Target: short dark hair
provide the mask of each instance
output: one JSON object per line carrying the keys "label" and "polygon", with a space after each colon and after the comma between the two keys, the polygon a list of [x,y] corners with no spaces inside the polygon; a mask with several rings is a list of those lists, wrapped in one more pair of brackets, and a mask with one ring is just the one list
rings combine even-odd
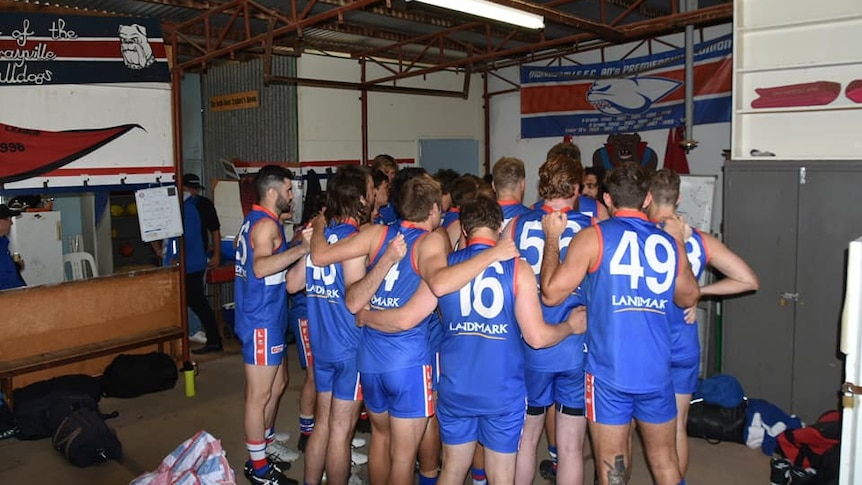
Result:
{"label": "short dark hair", "polygon": [[258,197],[258,201],[265,199],[267,191],[271,188],[277,188],[284,184],[286,180],[288,181],[292,179],[292,174],[289,169],[278,165],[266,165],[259,170],[255,177],[255,185]]}
{"label": "short dark hair", "polygon": [[[367,183],[370,173],[367,167],[359,165],[345,165],[338,168],[337,172],[327,183],[326,217],[330,222],[334,219],[356,218],[362,220],[363,211],[367,208],[363,205],[361,198],[366,197]],[[364,205],[368,205],[371,201],[366,201]]]}
{"label": "short dark hair", "polygon": [[669,169],[659,169],[651,174],[650,186],[649,190],[655,203],[662,205],[676,206],[679,199],[681,179],[677,173]]}
{"label": "short dark hair", "polygon": [[526,178],[525,166],[523,161],[514,157],[503,157],[496,162],[492,170],[493,182],[497,189],[515,189],[520,182]]}
{"label": "short dark hair", "polygon": [[326,198],[327,196],[326,191],[321,191],[314,194],[308,194],[303,201],[301,224],[305,224],[307,223],[321,212],[326,205]]}
{"label": "short dark hair", "polygon": [[452,205],[455,207],[459,207],[467,201],[475,197],[481,181],[478,177],[470,174],[464,174],[453,182],[450,189],[450,193],[452,200]]}
{"label": "short dark hair", "polygon": [[426,174],[421,176],[412,178],[405,183],[401,190],[401,214],[404,220],[411,222],[421,222],[427,219],[435,203],[442,211],[442,192],[439,183],[429,175]]}
{"label": "short dark hair", "polygon": [[650,176],[648,172],[641,164],[634,162],[626,162],[609,173],[605,181],[606,189],[610,196],[613,203],[616,208],[629,208],[641,210],[645,199],[650,187]]}
{"label": "short dark hair", "polygon": [[378,188],[384,183],[389,183],[389,178],[383,171],[379,170],[374,170],[372,176],[373,184],[374,188]]}
{"label": "short dark hair", "polygon": [[460,209],[459,219],[463,230],[468,236],[472,234],[474,230],[481,228],[487,228],[495,231],[499,231],[503,218],[503,214],[500,205],[493,199],[484,195],[480,195],[474,199],[467,201]]}
{"label": "short dark hair", "polygon": [[567,155],[555,155],[542,164],[539,170],[539,175],[538,194],[543,199],[569,198],[577,194],[583,179],[584,168],[579,161]]}
{"label": "short dark hair", "polygon": [[600,167],[590,166],[584,168],[584,176],[591,175],[596,176],[599,183],[601,185],[606,174],[604,168]]}
{"label": "short dark hair", "polygon": [[452,169],[440,169],[434,174],[434,178],[441,184],[441,189],[444,195],[446,194],[450,194],[452,185],[460,176],[458,172]]}

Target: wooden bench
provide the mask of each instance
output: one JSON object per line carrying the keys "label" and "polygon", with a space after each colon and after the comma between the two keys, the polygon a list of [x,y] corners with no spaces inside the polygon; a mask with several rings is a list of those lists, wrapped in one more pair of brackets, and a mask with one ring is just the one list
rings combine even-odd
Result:
{"label": "wooden bench", "polygon": [[0,388],[8,397],[15,387],[59,375],[75,373],[99,375],[115,356],[128,351],[143,352],[159,350],[179,359],[184,331],[181,324],[179,273],[177,267],[155,269],[50,285],[0,292],[0,306],[3,310],[0,324]]}

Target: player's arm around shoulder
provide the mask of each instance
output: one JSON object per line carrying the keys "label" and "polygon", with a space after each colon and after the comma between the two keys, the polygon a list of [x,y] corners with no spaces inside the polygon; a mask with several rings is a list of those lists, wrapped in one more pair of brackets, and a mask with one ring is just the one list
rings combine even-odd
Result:
{"label": "player's arm around shoulder", "polygon": [[423,240],[419,253],[418,263],[421,276],[428,284],[432,292],[438,297],[458,291],[489,266],[495,262],[504,261],[518,257],[517,249],[511,240],[501,240],[493,247],[479,253],[471,258],[454,265],[448,265],[446,241],[436,234],[432,233]]}
{"label": "player's arm around shoulder", "polygon": [[709,255],[708,264],[721,272],[725,278],[701,288],[701,296],[710,296],[729,295],[752,291],[756,291],[759,287],[759,280],[753,269],[740,257],[714,236],[706,233],[700,233]]}
{"label": "player's arm around shoulder", "polygon": [[442,277],[446,277],[444,271],[448,264],[448,255],[450,252],[450,247],[448,237],[445,231],[433,230],[420,240],[414,250],[414,257],[420,276],[435,296],[441,296],[448,293],[443,290],[447,289]]}
{"label": "player's arm around shoulder", "polygon": [[283,271],[306,252],[306,247],[299,246],[278,254],[273,253],[276,247],[282,243],[279,229],[275,221],[264,219],[253,226],[249,237],[254,250],[253,270],[256,278],[263,278]]}
{"label": "player's arm around shoulder", "polygon": [[288,269],[286,280],[286,291],[291,294],[304,290],[306,286],[306,258],[302,257]]}
{"label": "player's arm around shoulder", "polygon": [[421,281],[417,290],[406,304],[402,307],[383,310],[371,310],[363,307],[357,314],[357,325],[362,326],[367,326],[386,333],[396,333],[408,330],[425,320],[437,307],[437,298],[430,290],[425,282]]}
{"label": "player's arm around shoulder", "polygon": [[599,233],[596,226],[591,226],[580,231],[574,236],[569,245],[566,257],[560,264],[559,236],[564,228],[566,222],[564,216],[559,213],[547,214],[543,220],[543,224],[546,234],[541,271],[541,290],[543,303],[553,306],[559,304],[580,285],[587,273],[597,262],[600,255]]}
{"label": "player's arm around shoulder", "polygon": [[329,244],[325,235],[325,221],[323,216],[317,216],[313,221],[312,226],[313,230],[311,239],[310,250],[312,263],[316,266],[323,267],[336,263],[368,255],[373,242],[382,237],[381,231],[385,232],[386,226],[377,225],[365,226],[358,233],[350,237],[340,240],[334,244]]}
{"label": "player's arm around shoulder", "polygon": [[344,272],[344,278],[347,289],[345,303],[349,311],[355,314],[367,305],[392,267],[397,264],[406,255],[406,244],[402,235],[398,234],[395,238],[389,241],[382,255],[371,270],[366,273],[366,257],[362,256],[345,261],[342,265]]}

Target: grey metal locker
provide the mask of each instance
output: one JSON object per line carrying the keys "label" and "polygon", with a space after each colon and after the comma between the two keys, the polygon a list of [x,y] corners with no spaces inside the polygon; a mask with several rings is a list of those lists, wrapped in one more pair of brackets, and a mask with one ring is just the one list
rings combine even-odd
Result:
{"label": "grey metal locker", "polygon": [[760,289],[754,294],[729,299],[725,302],[723,317],[723,371],[738,378],[749,397],[765,399],[811,423],[822,411],[838,408],[838,391],[843,381],[843,362],[838,346],[844,285],[846,250],[850,241],[862,235],[862,205],[858,201],[862,188],[862,161],[730,161],[724,166],[724,242],[750,264],[760,278]]}

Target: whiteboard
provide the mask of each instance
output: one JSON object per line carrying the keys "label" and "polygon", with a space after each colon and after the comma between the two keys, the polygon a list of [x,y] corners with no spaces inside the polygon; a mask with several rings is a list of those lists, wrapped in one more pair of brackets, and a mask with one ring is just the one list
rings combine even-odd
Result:
{"label": "whiteboard", "polygon": [[139,190],[135,194],[141,237],[143,241],[147,242],[181,236],[184,232],[176,186],[164,186]]}
{"label": "whiteboard", "polygon": [[707,233],[711,232],[717,175],[680,175],[681,182],[680,187],[680,201],[676,212],[683,216],[686,222],[693,227]]}
{"label": "whiteboard", "polygon": [[[711,231],[715,200],[715,190],[717,182],[717,175],[680,175],[680,201],[676,212],[683,216],[687,223],[707,234]],[[712,303],[702,302],[698,305],[697,312],[698,338],[702,350],[701,354],[700,377],[706,377],[708,371],[710,323],[713,310]],[[702,286],[710,282],[712,276],[709,271],[704,271],[698,283]]]}

